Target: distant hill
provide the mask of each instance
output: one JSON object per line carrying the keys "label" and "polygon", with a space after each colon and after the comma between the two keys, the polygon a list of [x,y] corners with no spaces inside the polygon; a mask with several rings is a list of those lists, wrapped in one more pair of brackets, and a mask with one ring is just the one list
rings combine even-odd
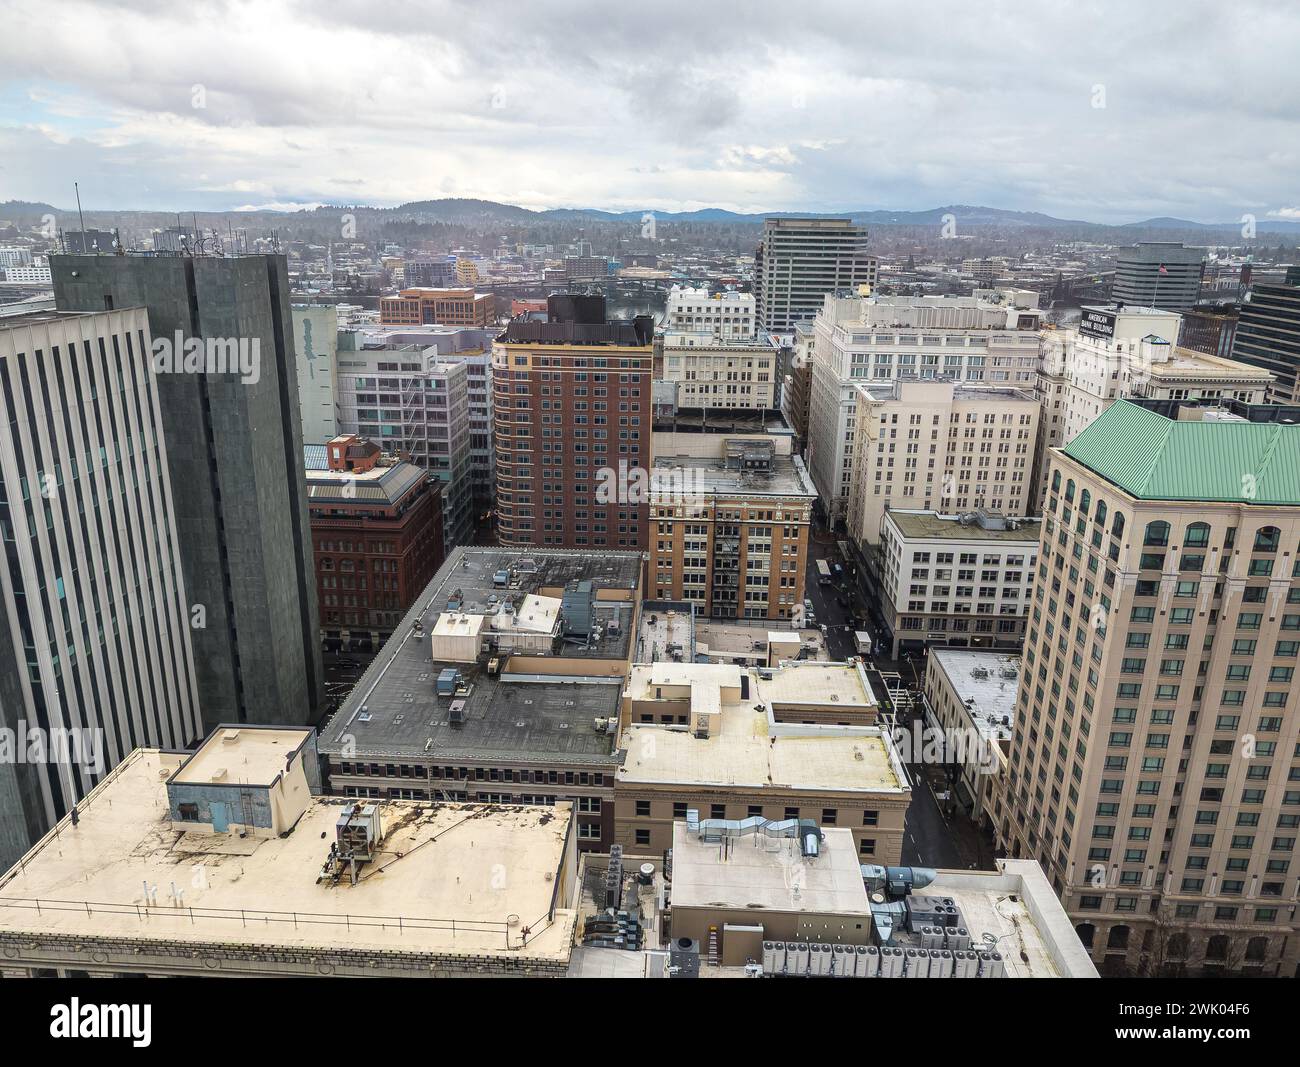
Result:
{"label": "distant hill", "polygon": [[[929,229],[941,227],[947,214],[955,217],[958,232],[968,234],[974,229],[1039,231],[1069,238],[1117,242],[1148,239],[1240,243],[1241,222],[1203,223],[1165,216],[1120,224],[1106,224],[1051,216],[1043,213],[974,205],[946,205],[923,210],[855,209],[838,212],[803,212],[781,211],[742,213],[716,207],[677,212],[649,208],[614,212],[592,208],[562,208],[539,210],[489,200],[466,198],[438,198],[408,202],[394,207],[331,204],[297,211],[257,210],[183,212],[207,223],[246,225],[259,221],[278,226],[277,219],[307,222],[331,219],[346,211],[397,221],[403,220],[473,228],[555,223],[639,224],[644,214],[650,211],[660,223],[690,223],[758,227],[766,217],[849,217],[858,223],[878,229],[891,227]],[[61,209],[45,203],[11,200],[0,203],[0,216],[22,223],[37,221],[45,214],[55,213],[66,230],[74,228],[75,209]],[[173,225],[176,213],[153,211],[118,211],[100,208],[85,212],[87,225],[106,225],[108,219],[129,219],[142,226]],[[1300,222],[1262,218],[1256,220],[1256,233],[1300,237]]]}

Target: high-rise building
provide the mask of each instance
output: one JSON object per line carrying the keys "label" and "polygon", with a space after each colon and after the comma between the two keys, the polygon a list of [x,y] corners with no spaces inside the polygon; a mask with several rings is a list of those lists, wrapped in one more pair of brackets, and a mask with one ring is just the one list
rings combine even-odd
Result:
{"label": "high-rise building", "polygon": [[827,294],[876,286],[879,262],[867,252],[867,230],[846,218],[778,218],[766,218],[762,238],[755,257],[755,290],[758,325],[772,333],[789,334],[795,322],[813,319],[820,310]]}
{"label": "high-rise building", "polygon": [[190,624],[169,466],[176,458],[165,441],[157,378],[150,366],[150,326],[143,308],[93,313],[42,312],[8,317],[0,322],[0,527],[6,557],[0,569],[0,720],[11,747],[0,765],[0,867],[6,868],[137,746],[184,747],[202,734]]}
{"label": "high-rise building", "polygon": [[1238,308],[1220,306],[1196,308],[1183,312],[1178,342],[1181,347],[1206,354],[1231,358],[1233,342],[1238,322],[1239,312]]}
{"label": "high-rise building", "polygon": [[883,639],[896,659],[900,650],[914,651],[947,647],[997,649],[1019,649],[1023,638],[1036,565],[1040,520],[1019,519],[980,510],[959,515],[941,515],[931,511],[891,509],[884,513],[881,530],[878,604],[884,626]]}
{"label": "high-rise building", "polygon": [[715,409],[744,409],[775,412],[779,405],[777,364],[780,353],[765,334],[761,338],[737,339],[721,338],[705,330],[687,332],[668,329],[662,336],[662,368],[656,378],[657,382],[672,383],[676,408],[688,410]]}
{"label": "high-rise building", "polygon": [[200,706],[207,725],[228,721],[302,723],[317,721],[323,685],[318,615],[302,459],[301,423],[286,262],[284,256],[85,256],[53,255],[56,300],[61,311],[144,307],[153,331],[153,357],[190,613]]}
{"label": "high-rise building", "polygon": [[493,359],[494,416],[497,457],[499,536],[502,545],[642,549],[647,546],[653,351],[653,323],[649,316],[607,321],[603,296],[550,296],[547,322],[512,320],[495,343]]}
{"label": "high-rise building", "polygon": [[377,651],[443,561],[441,486],[420,467],[382,454],[377,444],[349,434],[305,446],[307,490],[321,617],[322,643],[341,647],[344,640],[371,644]]}
{"label": "high-rise building", "polygon": [[292,322],[297,362],[297,376],[302,426],[303,442],[327,441],[338,434],[337,403],[337,361],[338,333],[337,310],[332,306],[293,305]]}
{"label": "high-rise building", "polygon": [[1051,458],[1039,558],[1015,717],[1008,776],[993,815],[999,839],[1013,857],[1038,857],[1081,936],[1105,970],[1213,974],[1242,969],[1259,974],[1293,974],[1300,951],[1291,904],[1296,896],[1295,845],[1300,825],[1300,714],[1295,673],[1300,647],[1300,480],[1300,427],[1235,419],[1175,420],[1120,399]]}
{"label": "high-rise building", "polygon": [[[1006,390],[1029,389],[1035,384],[1038,363],[1040,314],[1037,293],[1009,289],[978,291],[971,297],[826,297],[814,324],[813,345],[801,347],[802,358],[812,360],[807,440],[808,465],[831,520],[845,518],[852,477],[855,443],[854,431],[859,383],[886,387],[895,380],[949,381],[966,386],[993,386]],[[929,508],[935,503],[919,501],[905,506]]]}
{"label": "high-rise building", "polygon": [[1185,247],[1179,242],[1141,242],[1119,250],[1117,257],[1114,283],[1111,292],[1111,302],[1175,310],[1191,308],[1199,298],[1205,249]]}
{"label": "high-rise building", "polygon": [[1242,305],[1232,349],[1232,359],[1268,370],[1276,378],[1268,397],[1272,402],[1288,404],[1300,403],[1300,267],[1293,267],[1288,273],[1284,284],[1257,284],[1253,286],[1247,299]]}
{"label": "high-rise building", "polygon": [[456,266],[454,258],[446,255],[409,257],[404,261],[403,276],[404,285],[409,288],[452,288],[456,281]]}

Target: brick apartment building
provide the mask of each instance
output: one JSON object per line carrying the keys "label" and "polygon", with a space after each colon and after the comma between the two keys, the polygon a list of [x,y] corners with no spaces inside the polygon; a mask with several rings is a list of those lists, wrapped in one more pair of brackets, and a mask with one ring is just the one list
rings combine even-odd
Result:
{"label": "brick apartment building", "polygon": [[495,343],[493,359],[494,418],[498,487],[499,537],[502,545],[583,548],[645,549],[647,542],[653,348],[653,322],[648,315],[625,321],[606,321],[603,296],[551,296],[548,302],[548,322],[513,320]]}
{"label": "brick apartment building", "polygon": [[320,623],[324,639],[379,646],[436,572],[443,558],[441,486],[416,464],[386,460],[376,443],[348,434],[321,445],[305,446],[306,485],[320,607]]}

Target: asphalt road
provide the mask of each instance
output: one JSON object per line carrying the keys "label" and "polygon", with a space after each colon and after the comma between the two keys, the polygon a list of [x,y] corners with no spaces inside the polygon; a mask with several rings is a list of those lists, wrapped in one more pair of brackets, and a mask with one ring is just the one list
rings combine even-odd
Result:
{"label": "asphalt road", "polygon": [[[902,864],[952,869],[993,869],[993,853],[973,822],[960,809],[947,817],[935,793],[948,789],[944,767],[912,764],[907,767],[912,780],[912,797],[907,814],[902,854]],[[846,659],[857,654],[854,628],[848,622],[849,615],[868,619],[858,591],[846,576],[842,583],[820,586],[816,559],[836,560],[834,540],[821,536],[810,544],[805,596],[812,601],[818,624],[825,624],[825,644],[832,659]],[[889,698],[880,670],[897,673],[905,686],[919,693],[924,672],[924,660],[893,661],[877,656],[868,656],[867,678],[881,703]],[[849,608],[839,603],[838,595],[849,597]],[[864,628],[876,635],[869,622]],[[903,724],[911,720],[903,713]]]}

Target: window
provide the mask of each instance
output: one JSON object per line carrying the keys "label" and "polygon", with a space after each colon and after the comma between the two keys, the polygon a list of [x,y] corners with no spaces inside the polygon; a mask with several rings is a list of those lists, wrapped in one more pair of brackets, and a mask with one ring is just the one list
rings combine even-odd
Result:
{"label": "window", "polygon": [[822,825],[835,826],[837,818],[837,809],[827,808],[822,810]]}
{"label": "window", "polygon": [[650,845],[650,829],[637,829],[635,832],[635,843],[638,845]]}
{"label": "window", "polygon": [[636,816],[641,817],[649,817],[651,813],[650,806],[650,801],[646,800],[638,800],[635,802]]}
{"label": "window", "polygon": [[1155,546],[1162,547],[1168,545],[1170,524],[1162,520],[1152,522],[1147,525],[1143,542],[1145,546]]}
{"label": "window", "polygon": [[181,803],[178,807],[179,815],[181,821],[189,821],[198,822],[199,818],[197,803]]}

